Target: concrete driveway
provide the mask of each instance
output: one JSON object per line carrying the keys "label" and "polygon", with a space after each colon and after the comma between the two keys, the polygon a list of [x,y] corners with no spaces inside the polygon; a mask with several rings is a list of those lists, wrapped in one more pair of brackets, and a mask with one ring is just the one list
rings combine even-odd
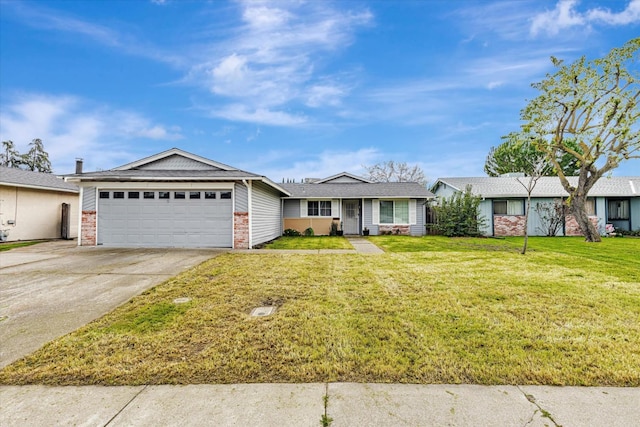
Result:
{"label": "concrete driveway", "polygon": [[225,251],[210,249],[121,249],[97,247],[78,247],[75,241],[53,241],[0,253],[0,367],[3,367],[41,347],[45,343],[70,332],[107,313],[142,292],[177,274]]}

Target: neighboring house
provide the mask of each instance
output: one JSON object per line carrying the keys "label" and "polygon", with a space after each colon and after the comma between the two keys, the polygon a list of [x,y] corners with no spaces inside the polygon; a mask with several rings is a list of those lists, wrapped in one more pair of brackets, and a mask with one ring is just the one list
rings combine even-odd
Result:
{"label": "neighboring house", "polygon": [[[5,240],[11,241],[65,238],[77,238],[78,217],[77,212],[79,203],[78,188],[75,184],[68,183],[52,174],[28,171],[0,166],[0,232]],[[63,209],[65,212],[63,221]]]}
{"label": "neighboring house", "polygon": [[[447,198],[458,192],[463,192],[469,184],[473,194],[483,198],[480,205],[481,215],[487,219],[483,234],[493,236],[515,236],[524,234],[524,211],[526,206],[527,192],[518,180],[527,185],[529,178],[520,176],[503,176],[497,177],[439,178],[431,189],[438,198]],[[601,234],[605,234],[605,225],[610,224],[621,230],[633,230],[640,229],[640,177],[603,177],[597,181],[588,194],[587,205],[587,213]],[[528,226],[528,235],[545,235],[544,223],[534,208],[540,204],[550,204],[556,201],[566,201],[568,194],[562,186],[558,177],[540,177],[532,193],[530,216]],[[572,215],[566,215],[557,235],[577,236],[581,234],[576,221]],[[577,177],[569,177],[570,182],[577,183]]]}
{"label": "neighboring house", "polygon": [[80,186],[82,223],[79,244],[130,247],[199,247],[248,248],[281,236],[281,198],[288,192],[265,177],[247,172],[175,148],[110,170],[69,175],[65,179]]}
{"label": "neighboring house", "polygon": [[303,184],[276,184],[266,177],[244,171],[175,148],[110,170],[82,173],[80,166],[74,175],[66,175],[66,180],[80,186],[80,213],[81,223],[79,245],[97,245],[127,247],[213,247],[247,249],[279,237],[285,228],[305,229],[312,226],[316,234],[329,234],[331,221],[342,222],[345,234],[362,234],[365,228],[373,235],[386,231],[399,234],[423,235],[425,231],[425,202],[434,195],[418,183],[372,183],[362,178],[345,173]]}
{"label": "neighboring house", "polygon": [[348,173],[344,172],[324,179],[308,179],[303,183],[288,183],[281,186],[291,194],[283,198],[283,229],[294,229],[302,232],[309,227],[314,229],[315,234],[329,234],[332,221],[341,224],[344,235],[361,235],[366,228],[371,235],[386,233],[409,235],[425,235],[425,203],[435,196],[420,183],[408,182],[376,183]]}

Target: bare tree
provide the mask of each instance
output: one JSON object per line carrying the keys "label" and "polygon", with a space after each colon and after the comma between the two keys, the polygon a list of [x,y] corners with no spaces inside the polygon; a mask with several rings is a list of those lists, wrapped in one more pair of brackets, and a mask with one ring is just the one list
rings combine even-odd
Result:
{"label": "bare tree", "polygon": [[427,179],[422,169],[417,165],[410,166],[405,162],[396,162],[392,160],[376,164],[371,166],[363,165],[363,167],[367,172],[366,178],[374,182],[417,182],[426,186],[427,183]]}

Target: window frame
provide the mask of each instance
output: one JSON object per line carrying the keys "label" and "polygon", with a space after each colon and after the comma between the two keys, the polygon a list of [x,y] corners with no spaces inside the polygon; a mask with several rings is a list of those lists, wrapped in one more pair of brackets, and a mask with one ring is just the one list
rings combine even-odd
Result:
{"label": "window frame", "polygon": [[307,200],[307,217],[313,217],[324,218],[333,217],[332,212],[332,200]]}
{"label": "window frame", "polygon": [[[524,215],[524,199],[493,199],[492,204],[492,211],[493,215],[506,216],[520,216]],[[519,213],[509,213],[511,205],[516,203],[520,204],[519,205]],[[504,213],[500,212],[496,212],[496,203],[505,203],[505,209]]]}
{"label": "window frame", "polygon": [[[379,222],[380,225],[411,225],[411,205],[410,200],[406,199],[380,199],[378,203],[379,211],[378,210]],[[383,218],[383,208],[382,204],[391,203],[392,213],[392,222],[383,222],[389,218]],[[401,214],[397,211],[399,210],[397,205],[401,203],[406,205],[406,221],[398,216]],[[386,214],[384,215],[387,217],[390,215]]]}

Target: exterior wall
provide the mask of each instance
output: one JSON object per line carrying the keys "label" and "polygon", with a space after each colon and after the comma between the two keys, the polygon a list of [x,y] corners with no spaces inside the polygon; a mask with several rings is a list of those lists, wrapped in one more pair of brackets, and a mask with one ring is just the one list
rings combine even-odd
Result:
{"label": "exterior wall", "polygon": [[362,217],[363,229],[368,228],[370,232],[370,235],[379,235],[379,230],[378,225],[373,225],[373,212],[372,203],[373,203],[371,199],[365,199],[363,203],[362,209],[362,213],[363,219]]}
{"label": "exterior wall", "polygon": [[[554,203],[561,200],[560,198],[532,198],[530,211],[528,223],[528,234],[531,236],[546,236],[547,232],[546,227],[541,220],[540,215],[535,211],[537,204],[545,204]],[[560,226],[556,234],[558,236],[563,236],[563,231],[562,226]],[[525,210],[526,208],[526,199],[525,201]]]}
{"label": "exterior wall", "polygon": [[96,211],[96,187],[84,187],[83,190],[82,211]]}
{"label": "exterior wall", "polygon": [[242,183],[236,183],[234,186],[235,207],[234,210],[236,212],[249,212],[248,201],[248,190],[246,186]]}
{"label": "exterior wall", "polygon": [[97,232],[97,215],[95,210],[91,211],[82,210],[82,220],[80,241],[80,245],[85,246],[95,246],[97,242],[96,240]]}
{"label": "exterior wall", "polygon": [[255,181],[252,185],[251,214],[252,245],[257,245],[274,239],[280,236],[282,231],[281,214],[281,201],[279,193],[269,187],[263,183]]}
{"label": "exterior wall", "polygon": [[300,204],[299,199],[284,199],[283,214],[283,218],[301,218],[300,211]]}
{"label": "exterior wall", "polygon": [[249,216],[248,212],[234,212],[234,234],[233,245],[234,249],[249,249]]}
{"label": "exterior wall", "polygon": [[[40,190],[11,186],[1,185],[0,190],[0,211],[1,229],[8,232],[7,241],[47,239],[61,238],[62,203],[70,204],[70,237],[74,238],[78,236],[78,207],[80,202],[78,193],[61,192],[45,190]],[[7,223],[12,220],[14,224]]]}
{"label": "exterior wall", "polygon": [[293,229],[303,233],[305,229],[312,227],[315,235],[329,235],[331,224],[334,220],[331,218],[306,217],[304,218],[284,218],[284,229]]}
{"label": "exterior wall", "polygon": [[493,215],[494,229],[494,235],[502,237],[507,236],[523,236],[525,228],[525,215]]}
{"label": "exterior wall", "polygon": [[630,199],[630,226],[631,230],[640,230],[640,197]]}
{"label": "exterior wall", "polygon": [[442,198],[448,198],[455,194],[459,192],[459,191],[451,187],[446,184],[441,182],[435,192],[435,196]]}
{"label": "exterior wall", "polygon": [[[579,229],[577,221],[573,215],[567,215],[565,218],[565,236],[583,236]],[[598,216],[589,216],[590,221],[598,228]]]}

